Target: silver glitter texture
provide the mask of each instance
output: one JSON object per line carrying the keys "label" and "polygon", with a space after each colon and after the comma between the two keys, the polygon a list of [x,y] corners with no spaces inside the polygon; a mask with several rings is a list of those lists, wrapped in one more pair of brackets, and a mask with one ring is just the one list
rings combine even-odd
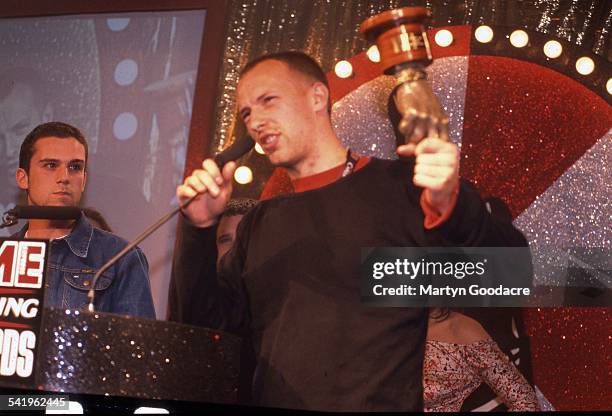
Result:
{"label": "silver glitter texture", "polygon": [[[387,106],[388,98],[395,84],[394,78],[390,76],[380,76],[349,93],[335,104],[332,113],[332,123],[337,134],[345,146],[349,147],[358,153],[385,159],[393,159],[397,157],[395,151],[395,136],[387,114]],[[450,119],[449,127],[451,140],[460,146],[461,142],[467,75],[468,57],[448,57],[438,59],[427,68],[428,78],[432,85],[433,90]]]}
{"label": "silver glitter texture", "polygon": [[514,221],[515,225],[525,233],[534,254],[535,285],[557,286],[564,285],[563,276],[553,272],[568,263],[567,248],[599,248],[609,250],[611,246],[612,234],[612,209],[610,201],[612,193],[612,150],[611,146],[612,130],[610,130],[543,193]]}

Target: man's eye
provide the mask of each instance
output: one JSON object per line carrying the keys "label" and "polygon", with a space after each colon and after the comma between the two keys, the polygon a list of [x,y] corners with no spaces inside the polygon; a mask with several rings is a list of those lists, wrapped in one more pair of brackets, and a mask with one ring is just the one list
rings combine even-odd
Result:
{"label": "man's eye", "polygon": [[264,102],[268,103],[272,101],[272,100],[276,98],[276,96],[267,96],[264,98]]}
{"label": "man's eye", "polygon": [[55,168],[57,167],[57,163],[55,162],[46,162],[42,165],[46,168]]}
{"label": "man's eye", "polygon": [[83,165],[80,163],[73,163],[69,165],[69,169],[73,171],[79,171],[83,170]]}

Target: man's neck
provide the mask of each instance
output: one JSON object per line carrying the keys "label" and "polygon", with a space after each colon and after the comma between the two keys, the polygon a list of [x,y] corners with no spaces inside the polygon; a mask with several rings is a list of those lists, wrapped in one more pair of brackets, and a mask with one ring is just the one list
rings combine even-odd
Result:
{"label": "man's neck", "polygon": [[313,152],[310,157],[294,166],[285,168],[288,174],[292,180],[314,175],[336,167],[346,161],[347,149],[341,143],[333,131],[323,136],[319,136],[318,140]]}
{"label": "man's neck", "polygon": [[28,223],[27,237],[31,239],[46,239],[50,240],[60,238],[70,233],[75,224],[75,220],[62,221],[40,220],[30,220]]}

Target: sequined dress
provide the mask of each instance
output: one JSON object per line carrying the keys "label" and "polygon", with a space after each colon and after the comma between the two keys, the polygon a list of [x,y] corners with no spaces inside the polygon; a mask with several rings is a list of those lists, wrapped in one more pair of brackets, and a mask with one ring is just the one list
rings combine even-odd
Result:
{"label": "sequined dress", "polygon": [[507,357],[492,340],[483,340],[468,344],[459,344],[428,340],[426,343],[424,367],[423,371],[424,407],[427,412],[459,411],[465,399],[483,382],[487,383],[511,411],[535,411],[539,410],[535,393],[529,384]]}

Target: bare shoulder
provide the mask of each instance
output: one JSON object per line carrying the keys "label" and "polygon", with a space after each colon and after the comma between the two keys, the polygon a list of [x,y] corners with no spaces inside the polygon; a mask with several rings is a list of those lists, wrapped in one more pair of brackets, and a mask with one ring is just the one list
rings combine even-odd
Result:
{"label": "bare shoulder", "polygon": [[469,344],[480,341],[487,340],[491,340],[490,336],[478,321],[463,314],[452,311],[448,319],[454,337],[457,341],[455,342],[462,344]]}

